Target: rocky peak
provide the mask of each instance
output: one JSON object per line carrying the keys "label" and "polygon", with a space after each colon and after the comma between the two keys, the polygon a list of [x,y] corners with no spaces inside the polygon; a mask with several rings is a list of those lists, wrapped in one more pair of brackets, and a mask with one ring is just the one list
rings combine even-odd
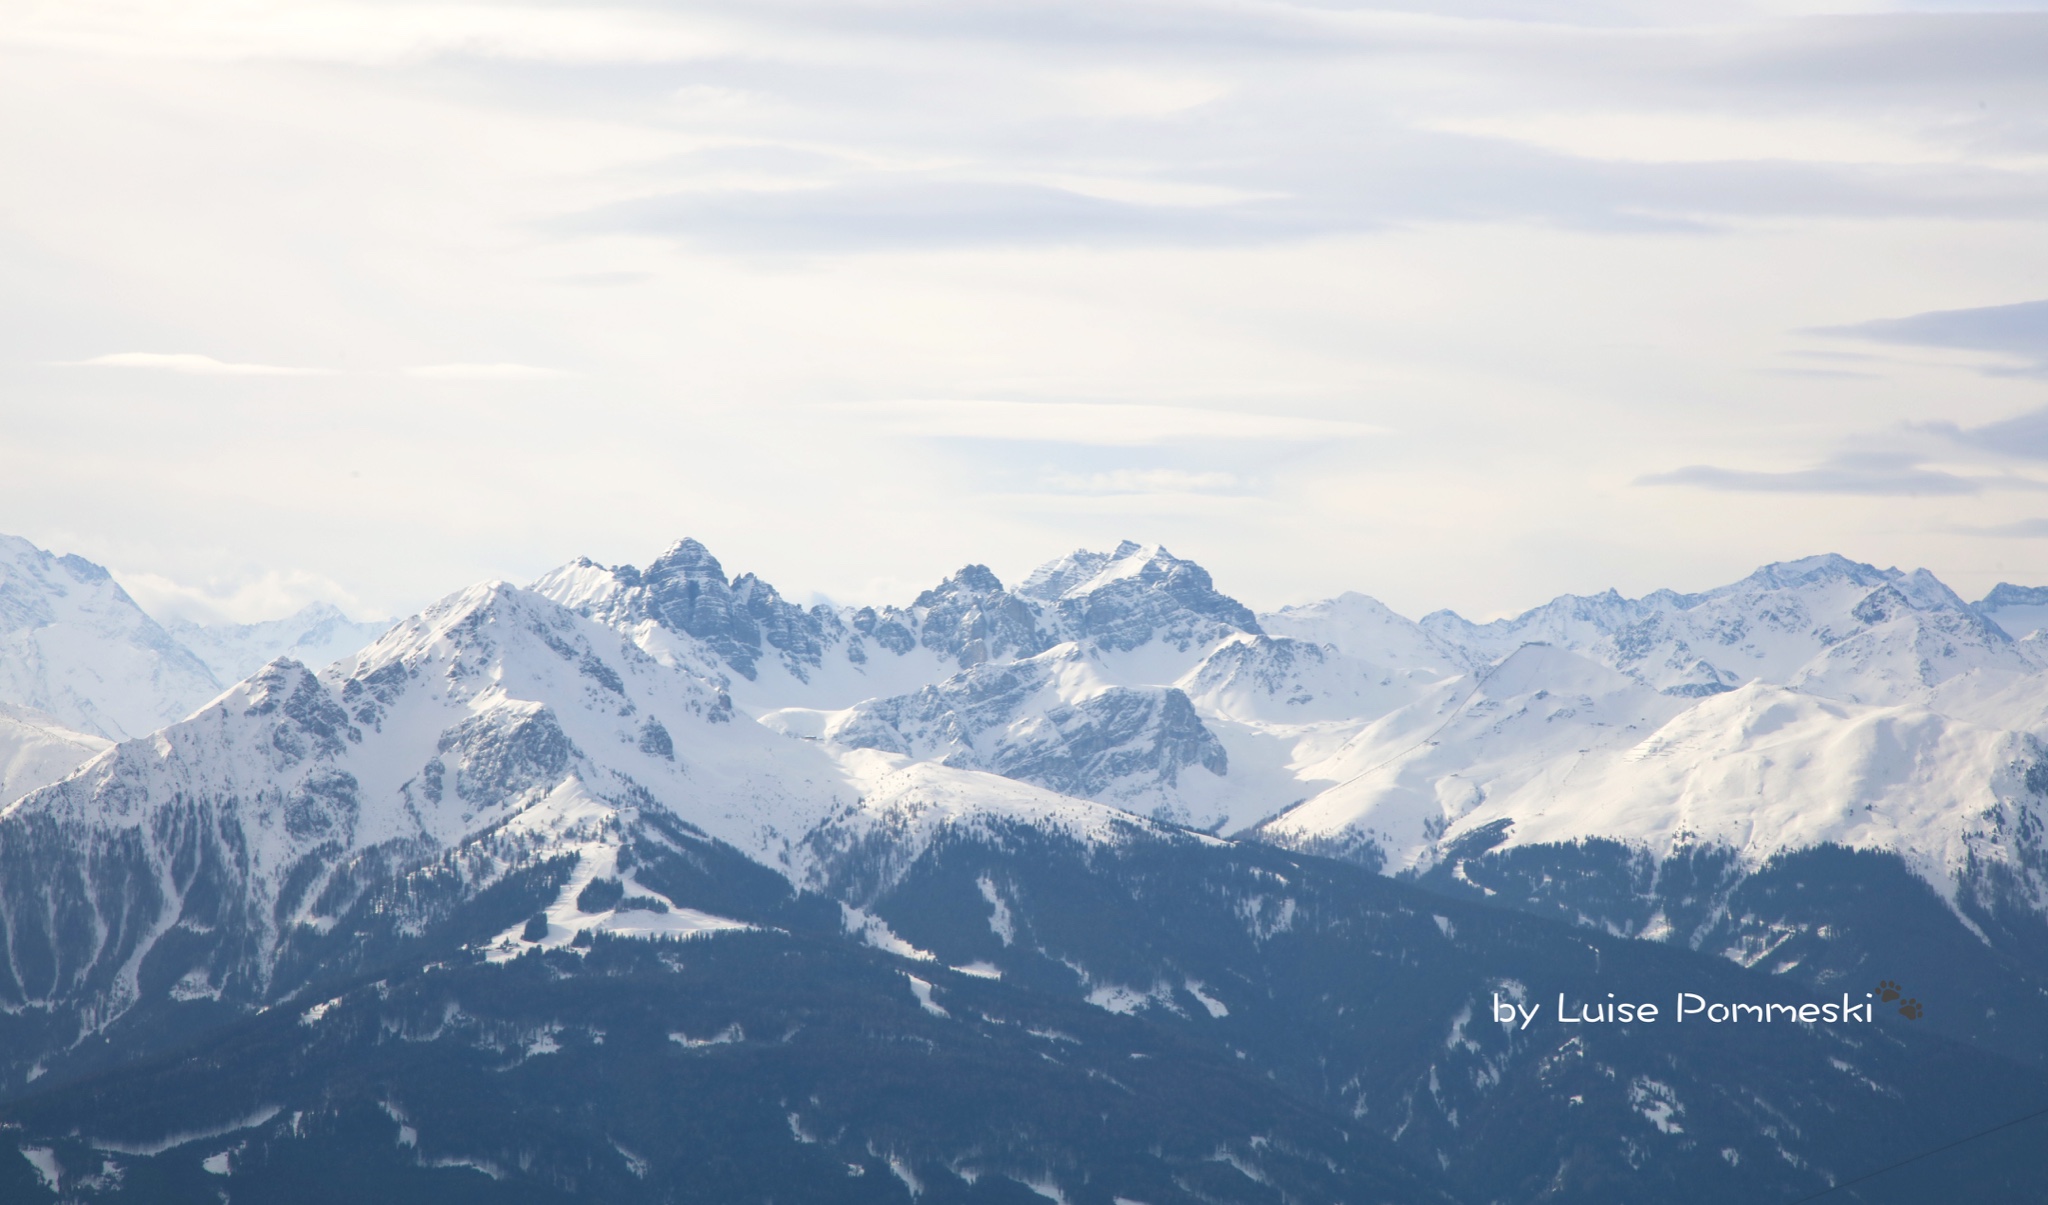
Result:
{"label": "rocky peak", "polygon": [[952,657],[963,669],[992,660],[1031,656],[1052,646],[1054,640],[1043,630],[1039,609],[1031,602],[1007,591],[995,574],[984,565],[970,564],[917,597],[910,610],[920,624],[922,645]]}
{"label": "rocky peak", "polygon": [[1140,545],[1126,539],[1111,554],[1079,550],[1034,572],[1019,592],[1051,604],[1061,633],[1107,650],[1130,650],[1159,638],[1184,649],[1237,633],[1262,634],[1257,619],[1245,605],[1215,590],[1211,575],[1197,563],[1175,557],[1161,545]]}
{"label": "rocky peak", "polygon": [[757,678],[759,660],[768,648],[780,653],[789,672],[802,679],[808,667],[820,666],[826,647],[840,641],[845,625],[828,607],[807,609],[784,599],[774,587],[750,572],[729,580],[719,561],[700,541],[685,537],[641,570],[627,565],[607,569],[582,557],[535,582],[536,591],[586,616],[615,624],[647,620],[705,643],[726,665],[750,680]]}
{"label": "rocky peak", "polygon": [[1873,587],[1884,584],[1901,575],[1897,570],[1886,571],[1832,552],[1764,565],[1740,581],[1722,589],[1727,591],[1747,589],[1785,590],[1823,583],[1844,581],[1860,586]]}
{"label": "rocky peak", "polygon": [[701,542],[686,537],[650,564],[639,576],[647,615],[663,625],[705,641],[733,668],[749,679],[754,678],[762,644],[761,633],[741,600],[736,600],[720,563]]}
{"label": "rocky peak", "polygon": [[1142,546],[1133,541],[1123,540],[1110,554],[1080,549],[1040,567],[1029,576],[1018,592],[1023,595],[1048,601],[1055,601],[1097,576],[1110,564],[1124,559],[1142,550]]}

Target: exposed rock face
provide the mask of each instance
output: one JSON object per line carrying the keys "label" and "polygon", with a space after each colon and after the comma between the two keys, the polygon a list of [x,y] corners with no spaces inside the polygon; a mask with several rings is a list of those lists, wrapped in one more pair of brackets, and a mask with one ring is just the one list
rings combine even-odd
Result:
{"label": "exposed rock face", "polygon": [[705,641],[738,672],[751,679],[765,647],[781,651],[796,665],[820,665],[828,632],[836,635],[840,625],[836,616],[822,607],[809,612],[784,600],[771,585],[748,573],[729,584],[718,560],[698,541],[684,538],[639,574],[640,593],[630,603],[666,626]]}
{"label": "exposed rock face", "polygon": [[954,659],[964,670],[991,660],[1027,657],[1041,652],[1054,643],[1041,626],[1041,614],[1032,603],[1005,590],[998,578],[983,565],[970,565],[918,596],[909,610],[921,629],[921,643]]}
{"label": "exposed rock face", "polygon": [[1143,811],[1158,811],[1187,768],[1199,767],[1218,777],[1228,772],[1228,755],[1204,724],[1186,694],[1177,688],[1106,686],[1090,677],[1085,653],[1070,644],[1020,662],[981,664],[909,695],[863,703],[845,714],[825,735],[831,740],[850,747],[880,749],[961,768],[986,770],[1070,795],[1115,802]]}
{"label": "exposed rock face", "polygon": [[1037,570],[1017,592],[1049,605],[1061,635],[1109,650],[1131,650],[1157,638],[1183,651],[1239,632],[1257,634],[1262,631],[1254,614],[1239,602],[1216,591],[1209,573],[1194,562],[1178,559],[1161,546],[1142,546],[1126,540],[1109,554],[1081,550]]}
{"label": "exposed rock face", "polygon": [[701,642],[728,666],[750,681],[757,677],[761,658],[773,651],[799,679],[822,664],[828,651],[843,642],[846,632],[841,617],[828,607],[803,608],[784,599],[773,586],[750,573],[729,581],[719,561],[698,541],[686,537],[642,569],[624,565],[608,569],[581,558],[537,582],[535,590],[590,617],[620,627],[646,620]]}
{"label": "exposed rock face", "polygon": [[533,589],[587,616],[622,628],[646,621],[697,642],[741,677],[754,682],[771,654],[798,682],[809,682],[817,671],[843,664],[866,666],[882,654],[901,658],[922,647],[962,670],[990,662],[1029,658],[1069,639],[1109,651],[1128,651],[1158,640],[1182,652],[1260,628],[1249,609],[1215,590],[1208,572],[1157,547],[1125,542],[1112,554],[1081,551],[1036,571],[1027,587],[1011,592],[985,565],[967,565],[903,607],[804,608],[786,601],[774,587],[750,573],[728,580],[721,564],[699,541],[684,538],[643,570],[629,566],[605,567],[581,558],[543,577]]}

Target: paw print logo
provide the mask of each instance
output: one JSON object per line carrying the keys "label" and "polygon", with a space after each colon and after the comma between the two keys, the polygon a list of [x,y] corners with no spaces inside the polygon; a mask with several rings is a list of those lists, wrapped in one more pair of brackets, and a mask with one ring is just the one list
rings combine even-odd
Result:
{"label": "paw print logo", "polygon": [[1917,1020],[1924,1014],[1924,1008],[1916,998],[1910,998],[1897,1010],[1900,1014],[1910,1020]]}
{"label": "paw print logo", "polygon": [[1880,997],[1883,1002],[1888,1003],[1899,999],[1902,994],[1902,989],[1897,982],[1888,979],[1881,982],[1879,986]]}

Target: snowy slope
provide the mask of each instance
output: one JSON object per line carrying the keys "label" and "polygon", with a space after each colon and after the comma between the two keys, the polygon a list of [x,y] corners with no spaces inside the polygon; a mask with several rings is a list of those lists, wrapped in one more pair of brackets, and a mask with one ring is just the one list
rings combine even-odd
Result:
{"label": "snowy slope", "polygon": [[[1443,845],[1477,824],[1481,806],[1505,797],[1538,797],[1563,809],[1578,808],[1578,774],[1588,757],[1635,744],[1689,706],[1589,659],[1551,645],[1526,645],[1488,671],[1447,681],[1420,699],[1366,726],[1324,757],[1301,767],[1301,778],[1324,788],[1259,831],[1269,840],[1338,852],[1374,847],[1368,859],[1393,872],[1428,865]],[[1581,814],[1591,833],[1601,821],[1589,811]]]}
{"label": "snowy slope", "polygon": [[74,555],[56,556],[16,537],[0,536],[0,701],[49,714],[65,727],[116,739],[141,735],[182,717],[217,693],[221,685],[204,663],[140,609],[104,568]]}
{"label": "snowy slope", "polygon": [[1393,669],[1347,653],[1335,646],[1288,637],[1243,636],[1224,642],[1176,682],[1204,713],[1236,720],[1288,725],[1325,721],[1366,721],[1406,703],[1436,684],[1440,676],[1431,668]]}
{"label": "snowy slope", "polygon": [[[1367,838],[1388,856],[1388,870],[1427,868],[1466,837],[1486,831],[1497,848],[1574,842],[1591,836],[1622,840],[1664,859],[1697,847],[1727,849],[1752,870],[1776,854],[1825,844],[1898,853],[1916,873],[1950,897],[1972,869],[1995,862],[2035,881],[2036,906],[2048,906],[2041,837],[2048,807],[2027,776],[2048,759],[2039,737],[1975,725],[1914,706],[1864,706],[1757,683],[1680,708],[1638,686],[1601,683],[1582,671],[1578,690],[1529,691],[1492,680],[1433,714],[1421,709],[1373,731],[1329,764],[1358,773],[1266,826],[1266,834],[1284,844]],[[1527,651],[1502,666],[1504,678]],[[1548,665],[1545,682],[1565,677]]]}
{"label": "snowy slope", "polygon": [[61,779],[112,745],[104,738],[65,729],[52,718],[25,708],[0,705],[0,807],[12,802],[25,794]]}
{"label": "snowy slope", "polygon": [[1333,599],[1285,608],[1257,617],[1267,633],[1330,646],[1346,654],[1374,664],[1397,668],[1402,672],[1443,677],[1469,670],[1491,658],[1477,658],[1473,649],[1440,641],[1417,623],[1399,615],[1374,598],[1349,591]]}
{"label": "snowy slope", "polygon": [[329,603],[313,603],[287,618],[246,624],[202,624],[174,619],[164,625],[171,635],[201,659],[220,683],[240,681],[274,659],[285,657],[319,669],[369,644],[388,627],[387,623],[355,621]]}
{"label": "snowy slope", "polygon": [[[798,612],[749,577],[729,582],[707,550],[686,540],[645,571],[572,564],[539,589],[616,627],[668,663],[726,677],[741,712],[805,741],[989,772],[1143,814],[1228,833],[1254,825],[1264,838],[1419,870],[1475,828],[1513,818],[1519,842],[1611,837],[1669,852],[1682,839],[1725,844],[1753,860],[1832,836],[1770,816],[1815,805],[1905,809],[1886,823],[1843,831],[1860,848],[1909,846],[1911,864],[1952,892],[1958,835],[1999,791],[1983,758],[1946,739],[1929,745],[1930,767],[1863,798],[1842,784],[1892,781],[1841,744],[1826,746],[1768,775],[1764,798],[1714,773],[1677,809],[1668,783],[1612,768],[1667,724],[1734,726],[1710,744],[1732,758],[1760,739],[1730,707],[1706,704],[1753,681],[1841,704],[1840,727],[1862,709],[1911,708],[2012,750],[2048,723],[2039,659],[1933,578],[1825,556],[1765,567],[1733,585],[1696,594],[1566,596],[1509,621],[1475,625],[1444,612],[1414,624],[1360,593],[1256,617],[1216,589],[1207,572],[1157,547],[1126,542],[1110,552],[1077,551],[1041,567],[1014,590],[972,565],[901,608]],[[804,620],[812,641],[772,635]],[[1907,814],[1941,812],[1945,829]],[[1942,774],[1976,804],[1953,800]]]}

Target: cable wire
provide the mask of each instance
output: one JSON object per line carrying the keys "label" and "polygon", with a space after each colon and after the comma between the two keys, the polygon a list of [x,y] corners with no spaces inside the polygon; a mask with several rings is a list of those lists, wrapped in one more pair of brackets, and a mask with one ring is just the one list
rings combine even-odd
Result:
{"label": "cable wire", "polygon": [[1924,1159],[2031,1120],[2048,1115],[2047,1107],[1920,1153],[1791,1202],[1786,1205],[1804,1205]]}

